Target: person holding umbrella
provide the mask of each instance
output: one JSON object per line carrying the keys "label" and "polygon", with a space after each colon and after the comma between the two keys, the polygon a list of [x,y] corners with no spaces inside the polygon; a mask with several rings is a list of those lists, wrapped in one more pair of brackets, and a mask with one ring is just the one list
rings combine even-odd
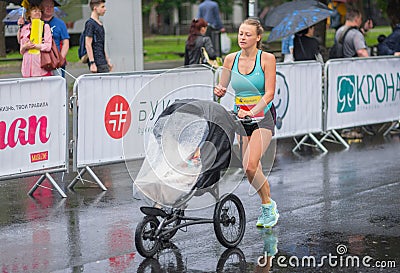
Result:
{"label": "person holding umbrella", "polygon": [[261,214],[258,218],[256,226],[268,228],[276,225],[279,217],[276,202],[271,199],[270,187],[267,178],[263,173],[260,159],[267,149],[271,141],[274,131],[276,115],[275,108],[272,102],[274,97],[276,80],[276,62],[274,54],[261,51],[263,29],[260,22],[255,19],[247,19],[239,26],[238,39],[238,43],[241,49],[240,51],[227,55],[224,62],[219,84],[214,89],[214,94],[221,99],[226,93],[230,81],[235,93],[235,105],[234,110],[240,119],[248,116],[261,118],[258,122],[244,125],[245,132],[241,132],[243,136],[242,156],[243,160],[242,164],[249,182],[256,189],[261,201]]}
{"label": "person holding umbrella", "polygon": [[[39,3],[42,11],[42,19],[45,23],[50,25],[51,33],[52,31],[52,36],[60,52],[63,59],[65,59],[69,49],[69,39],[70,37],[66,26],[64,22],[60,19],[54,16],[54,6],[61,6],[57,1],[53,0],[46,0],[32,1],[31,2]],[[18,20],[17,24],[21,27],[26,23],[22,15]],[[62,77],[65,77],[65,63],[62,67],[61,74]],[[22,3],[22,5],[29,5],[29,1],[25,0]],[[18,43],[19,41],[19,31],[17,35]],[[52,75],[58,75],[57,72],[53,72]]]}
{"label": "person holding umbrella", "polygon": [[294,60],[297,61],[316,60],[318,55],[319,53],[320,55],[319,43],[317,39],[313,37],[314,35],[315,26],[311,26],[297,33],[296,34],[294,40],[294,50],[293,48],[294,56]]}
{"label": "person holding umbrella", "polygon": [[[32,20],[40,20],[42,13],[39,4],[30,3],[28,9],[27,7],[26,15],[29,22],[28,24],[22,26],[19,33],[20,37],[20,52],[23,56],[21,71],[22,76],[25,77],[51,76],[51,72],[49,72],[41,67],[41,52],[45,52],[50,51],[52,42],[51,30],[49,25],[45,23],[43,30],[43,38],[39,33],[38,36],[40,37],[38,40],[39,42],[32,41],[33,37],[32,28]],[[40,38],[42,39],[42,42],[40,42]]]}

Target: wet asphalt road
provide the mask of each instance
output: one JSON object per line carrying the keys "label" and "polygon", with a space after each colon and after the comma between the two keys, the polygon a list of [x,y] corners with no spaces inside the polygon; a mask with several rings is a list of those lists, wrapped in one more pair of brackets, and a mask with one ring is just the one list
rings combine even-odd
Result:
{"label": "wet asphalt road", "polygon": [[[140,167],[141,161],[130,162],[129,173],[124,163],[93,168],[109,190],[104,192],[92,183],[77,184],[74,192],[66,190],[68,197],[63,200],[57,193],[40,188],[32,199],[27,193],[37,177],[0,181],[0,272],[270,272],[364,272],[399,272],[400,262],[400,167],[400,135],[385,137],[380,136],[367,137],[360,143],[354,143],[348,151],[330,143],[328,154],[323,155],[317,150],[307,150],[297,154],[291,153],[294,143],[288,139],[278,141],[275,163],[269,177],[274,199],[278,204],[281,217],[277,226],[272,229],[256,229],[255,224],[259,210],[259,197],[249,194],[248,182],[244,180],[235,191],[245,206],[247,222],[245,235],[237,249],[229,250],[220,245],[215,236],[212,224],[189,226],[186,231],[179,231],[168,246],[153,259],[145,259],[136,252],[134,241],[134,233],[137,223],[144,217],[138,208],[146,202],[132,198],[132,181]],[[277,249],[271,266],[258,266],[260,256],[266,251],[274,253]],[[65,189],[75,174],[55,174],[56,181]],[[213,206],[188,213],[198,216],[212,217]],[[197,205],[210,203],[205,195],[191,199]],[[303,257],[314,257],[316,265],[307,262]],[[242,176],[236,172],[230,179],[236,180]]]}
{"label": "wet asphalt road", "polygon": [[[317,150],[306,150],[297,155],[290,152],[294,145],[290,139],[279,140],[274,166],[269,177],[274,198],[277,202],[281,217],[277,226],[271,230],[254,228],[259,210],[259,201],[257,196],[250,194],[247,181],[243,181],[235,191],[245,206],[247,220],[246,233],[237,249],[227,250],[216,240],[212,224],[191,226],[185,231],[179,231],[168,246],[153,259],[145,259],[136,252],[134,234],[136,226],[143,216],[139,209],[146,201],[132,198],[132,177],[136,177],[142,161],[136,161],[129,164],[130,174],[124,163],[93,168],[109,190],[103,193],[96,185],[89,182],[77,185],[73,193],[65,188],[76,174],[55,174],[54,178],[69,196],[63,200],[56,192],[40,188],[33,199],[26,194],[36,181],[37,177],[0,181],[0,272],[234,272],[341,272],[399,272],[400,262],[400,166],[400,135],[385,137],[379,136],[367,137],[360,143],[354,143],[348,151],[331,143],[328,154],[323,155]],[[276,253],[271,265],[258,266],[258,260],[265,251]],[[213,206],[189,213],[197,216],[212,217]],[[208,195],[190,200],[197,206],[212,204]],[[75,77],[86,72],[86,67],[77,65],[69,70]],[[146,65],[145,69],[168,69],[171,64],[166,64]],[[316,265],[308,263],[304,257],[315,258]],[[242,177],[237,173],[229,178],[235,182]],[[0,78],[20,76],[16,75],[1,75]]]}

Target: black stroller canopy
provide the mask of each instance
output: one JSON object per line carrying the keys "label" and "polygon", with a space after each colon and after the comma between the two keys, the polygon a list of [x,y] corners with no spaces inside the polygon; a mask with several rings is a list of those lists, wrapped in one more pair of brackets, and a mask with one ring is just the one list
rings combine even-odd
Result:
{"label": "black stroller canopy", "polygon": [[218,103],[204,100],[185,100],[176,101],[164,110],[160,115],[154,125],[153,134],[149,134],[149,143],[146,150],[146,158],[134,182],[141,192],[155,202],[167,206],[173,206],[177,201],[198,189],[210,187],[220,180],[221,172],[229,168],[232,158],[232,149],[235,133],[235,120],[231,113]]}
{"label": "black stroller canopy", "polygon": [[235,132],[235,123],[231,113],[228,112],[224,107],[217,103],[212,101],[187,99],[176,101],[162,112],[157,121],[153,132],[156,137],[160,137],[162,133],[164,121],[167,117],[175,113],[185,113],[200,117],[207,121],[208,129],[204,138],[206,144],[201,146],[200,149],[201,158],[203,165],[202,171],[195,186],[195,187],[200,188],[209,187],[218,181],[220,176],[220,171],[225,169],[230,165],[232,148]]}

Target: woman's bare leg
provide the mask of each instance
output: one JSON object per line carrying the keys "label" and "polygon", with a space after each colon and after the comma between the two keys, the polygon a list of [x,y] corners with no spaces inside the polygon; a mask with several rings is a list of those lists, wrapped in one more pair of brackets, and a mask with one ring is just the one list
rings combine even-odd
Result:
{"label": "woman's bare leg", "polygon": [[261,199],[262,204],[270,203],[270,187],[267,179],[262,171],[262,166],[260,160],[263,155],[267,149],[271,141],[272,137],[272,132],[267,129],[258,129],[253,132],[251,137],[243,137],[243,166],[249,181],[252,185],[257,191]]}

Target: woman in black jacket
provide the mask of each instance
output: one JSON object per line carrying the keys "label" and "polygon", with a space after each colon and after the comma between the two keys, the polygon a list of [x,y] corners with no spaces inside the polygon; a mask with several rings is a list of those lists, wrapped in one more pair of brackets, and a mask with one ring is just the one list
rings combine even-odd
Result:
{"label": "woman in black jacket", "polygon": [[193,19],[191,24],[189,33],[185,48],[185,59],[184,64],[187,65],[204,63],[208,63],[207,62],[201,52],[201,48],[204,47],[207,52],[210,59],[215,60],[217,56],[212,43],[211,38],[205,35],[207,28],[207,22],[202,18],[198,19]]}
{"label": "woman in black jacket", "polygon": [[295,62],[296,61],[317,60],[317,55],[320,54],[319,43],[317,39],[313,37],[314,35],[314,26],[311,26],[295,34],[294,42],[294,46],[293,53]]}

